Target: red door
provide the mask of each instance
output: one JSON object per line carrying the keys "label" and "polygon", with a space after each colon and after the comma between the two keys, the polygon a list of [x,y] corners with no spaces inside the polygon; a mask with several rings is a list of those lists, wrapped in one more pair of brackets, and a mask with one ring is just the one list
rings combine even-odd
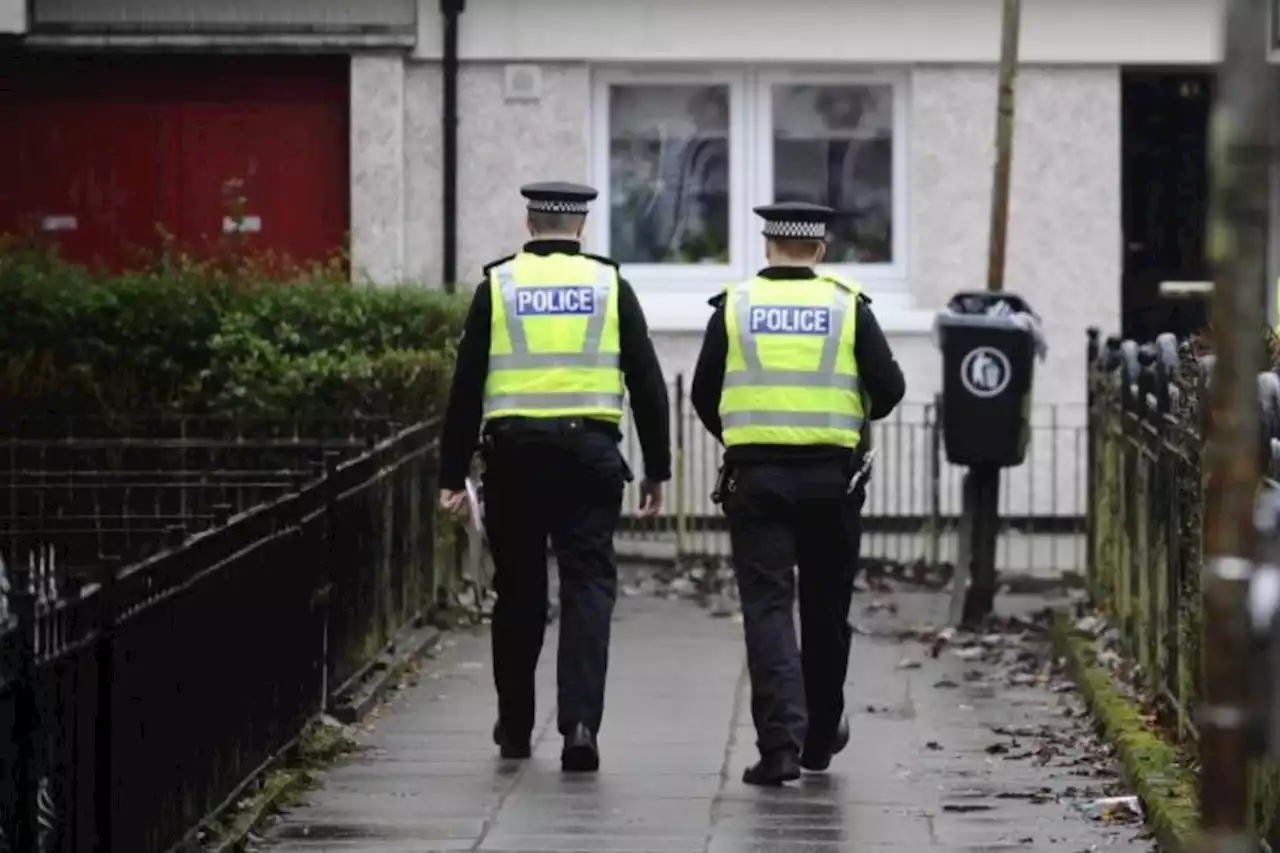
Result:
{"label": "red door", "polygon": [[180,161],[183,184],[176,231],[189,245],[209,245],[234,231],[246,247],[298,260],[321,260],[341,248],[347,226],[347,170],[332,168],[335,155],[345,155],[346,130],[344,116],[323,104],[275,103],[268,108],[250,104],[193,104],[182,108]]}
{"label": "red door", "polygon": [[324,259],[342,248],[348,225],[348,74],[346,57],[37,57],[0,67],[0,118],[9,151],[0,161],[0,231],[37,231],[74,259],[119,268],[135,265],[162,245],[162,234],[171,234],[184,248],[197,249],[221,242],[228,225],[240,228],[246,246],[299,260]]}
{"label": "red door", "polygon": [[160,203],[161,167],[161,116],[145,104],[77,97],[0,98],[0,122],[11,142],[0,162],[0,231],[38,236],[74,260],[114,267],[139,260],[158,240],[157,224],[163,221]]}

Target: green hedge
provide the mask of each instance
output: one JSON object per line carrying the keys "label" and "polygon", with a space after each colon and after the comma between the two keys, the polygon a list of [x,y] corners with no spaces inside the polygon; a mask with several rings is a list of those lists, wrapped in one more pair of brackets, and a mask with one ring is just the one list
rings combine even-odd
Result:
{"label": "green hedge", "polygon": [[0,404],[11,418],[25,413],[121,416],[175,412],[221,416],[320,418],[388,417],[413,421],[438,411],[447,388],[455,347],[465,313],[464,300],[415,283],[389,287],[350,284],[340,265],[284,268],[251,262],[159,264],[147,271],[115,275],[98,274],[43,253],[0,246],[0,338],[5,350],[0,365]]}

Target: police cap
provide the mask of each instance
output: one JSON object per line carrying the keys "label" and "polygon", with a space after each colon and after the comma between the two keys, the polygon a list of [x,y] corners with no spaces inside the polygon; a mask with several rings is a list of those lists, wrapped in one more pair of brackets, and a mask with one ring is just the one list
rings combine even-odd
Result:
{"label": "police cap", "polygon": [[779,202],[754,208],[754,212],[765,220],[762,233],[766,238],[785,239],[821,240],[826,237],[828,224],[838,215],[834,209],[826,206],[804,202]]}
{"label": "police cap", "polygon": [[598,195],[598,191],[589,186],[567,182],[554,181],[528,184],[521,188],[521,193],[527,200],[528,211],[537,212],[584,215],[588,213],[590,204]]}

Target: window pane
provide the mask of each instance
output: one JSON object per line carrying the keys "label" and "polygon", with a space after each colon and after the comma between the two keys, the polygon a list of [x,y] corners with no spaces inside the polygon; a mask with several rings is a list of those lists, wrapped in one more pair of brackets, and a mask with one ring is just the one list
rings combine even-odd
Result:
{"label": "window pane", "polygon": [[610,255],[620,263],[727,263],[729,259],[729,87],[725,85],[629,85],[609,87],[609,199],[611,215]]}
{"label": "window pane", "polygon": [[772,103],[773,126],[774,190],[775,201],[804,201],[831,206],[845,214],[831,229],[827,263],[889,263],[893,261],[892,180],[893,89],[886,85],[787,85],[774,87]]}

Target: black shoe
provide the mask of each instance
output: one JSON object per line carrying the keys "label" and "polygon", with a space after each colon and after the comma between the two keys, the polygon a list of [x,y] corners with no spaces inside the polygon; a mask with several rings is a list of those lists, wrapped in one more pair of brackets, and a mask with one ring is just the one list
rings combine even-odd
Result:
{"label": "black shoe", "polygon": [[577,724],[565,738],[561,759],[562,770],[567,773],[591,773],[598,771],[600,759],[595,735],[584,724]]}
{"label": "black shoe", "polygon": [[494,725],[493,736],[494,743],[499,747],[501,758],[511,760],[523,760],[531,757],[532,752],[530,739],[526,738],[518,740],[508,736],[500,720]]}
{"label": "black shoe", "polygon": [[829,767],[832,757],[845,749],[850,741],[851,733],[847,716],[843,716],[839,722],[833,739],[825,749],[813,749],[806,747],[801,758],[801,765],[805,770],[813,772],[823,772]]}
{"label": "black shoe", "polygon": [[799,779],[801,775],[801,766],[798,758],[792,751],[777,751],[766,754],[756,763],[747,768],[743,775],[743,783],[750,785],[772,787],[778,787],[787,782]]}

